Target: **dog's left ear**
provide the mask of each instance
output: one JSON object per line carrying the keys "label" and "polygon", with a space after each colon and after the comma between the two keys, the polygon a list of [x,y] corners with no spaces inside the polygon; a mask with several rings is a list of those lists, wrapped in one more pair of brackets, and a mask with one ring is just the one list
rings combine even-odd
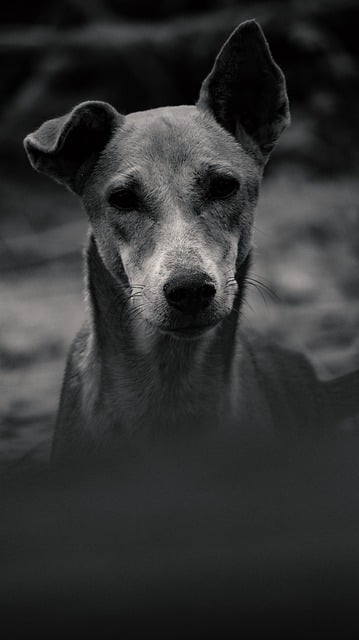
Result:
{"label": "dog's left ear", "polygon": [[110,139],[116,128],[120,124],[122,116],[109,104],[101,101],[88,101],[78,105],[69,113],[61,117],[46,121],[40,128],[27,136],[24,141],[25,149],[31,164],[37,171],[44,173],[77,193],[81,192],[84,180],[102,150]]}
{"label": "dog's left ear", "polygon": [[197,106],[211,112],[218,122],[244,144],[248,135],[256,143],[265,162],[281,133],[290,122],[289,106],[284,75],[272,58],[268,44],[260,27],[253,19],[239,25],[221,49],[215,61],[214,67],[202,85]]}

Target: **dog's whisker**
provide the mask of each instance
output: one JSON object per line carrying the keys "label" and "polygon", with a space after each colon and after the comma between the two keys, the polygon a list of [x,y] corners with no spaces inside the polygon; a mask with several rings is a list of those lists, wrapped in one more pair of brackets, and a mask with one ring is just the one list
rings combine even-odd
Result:
{"label": "dog's whisker", "polygon": [[252,306],[248,301],[249,300],[244,299],[243,302],[243,304],[247,306],[253,314],[254,310]]}
{"label": "dog's whisker", "polygon": [[131,316],[131,311],[137,307],[130,308],[132,307],[128,306],[130,305],[131,300],[142,297],[142,296],[141,292],[134,292],[129,295],[123,302],[121,309],[119,323],[120,321],[120,325],[123,329],[123,322],[122,322],[124,311],[125,313],[126,308],[128,308],[128,318],[132,317]]}
{"label": "dog's whisker", "polygon": [[139,305],[137,306],[132,308],[129,313],[128,317],[131,321],[140,319],[144,321],[143,313],[144,305]]}
{"label": "dog's whisker", "polygon": [[261,275],[253,272],[251,272],[249,276],[249,277],[253,277],[265,285],[269,288],[271,288],[272,283]]}
{"label": "dog's whisker", "polygon": [[253,287],[260,295],[266,307],[267,310],[268,308],[268,302],[265,296],[265,293],[258,284],[255,283],[250,281],[247,281],[247,284]]}
{"label": "dog's whisker", "polygon": [[267,295],[268,295],[273,299],[277,301],[281,301],[279,297],[273,289],[259,280],[250,276],[246,279],[249,284],[253,284],[253,286],[257,286],[260,289]]}
{"label": "dog's whisker", "polygon": [[233,277],[229,279],[225,282],[225,284],[223,288],[225,291],[225,289],[233,287],[237,285],[238,284],[235,278]]}
{"label": "dog's whisker", "polygon": [[264,231],[264,230],[259,228],[257,225],[253,224],[253,229],[258,232],[264,235],[265,236],[269,237],[273,237],[273,233],[267,232],[269,231]]}
{"label": "dog's whisker", "polygon": [[273,300],[277,302],[280,302],[280,298],[275,292],[264,285],[262,284],[258,284],[258,285],[262,290],[264,292]]}
{"label": "dog's whisker", "polygon": [[[235,305],[232,309],[232,313],[234,313],[237,315],[238,319],[242,317],[246,320],[248,320],[248,318],[245,314],[243,310],[243,305]],[[246,302],[248,301],[244,301],[245,305],[246,303],[248,307],[249,305],[250,310],[253,311],[252,307]]]}

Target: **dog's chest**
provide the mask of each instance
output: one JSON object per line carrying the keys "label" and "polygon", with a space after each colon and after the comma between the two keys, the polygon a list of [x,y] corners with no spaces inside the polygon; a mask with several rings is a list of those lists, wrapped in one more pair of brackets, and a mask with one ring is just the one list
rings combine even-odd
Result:
{"label": "dog's chest", "polygon": [[195,358],[188,364],[179,361],[174,357],[163,361],[154,359],[152,363],[146,362],[138,363],[135,369],[130,366],[112,366],[111,380],[107,385],[105,405],[111,414],[110,422],[113,428],[132,434],[137,433],[148,433],[155,434],[189,432],[214,429],[223,424],[226,419],[229,423],[231,415],[229,391],[224,379],[223,368],[220,363],[214,360],[204,363]]}
{"label": "dog's chest", "polygon": [[104,385],[103,408],[106,414],[105,423],[109,425],[109,431],[131,434],[170,435],[219,431],[223,432],[256,430],[255,425],[260,425],[263,431],[271,430],[269,410],[260,388],[251,362],[240,352],[234,355],[231,366],[215,355],[203,357],[198,353],[190,359],[178,358],[176,353],[164,359],[160,357],[149,360],[139,360],[135,363],[112,362],[108,379]]}

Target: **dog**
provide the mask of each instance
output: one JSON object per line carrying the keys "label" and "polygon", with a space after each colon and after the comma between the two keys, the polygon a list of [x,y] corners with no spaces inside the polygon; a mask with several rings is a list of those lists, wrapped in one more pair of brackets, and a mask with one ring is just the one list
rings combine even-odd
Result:
{"label": "dog", "polygon": [[159,108],[123,116],[107,103],[92,100],[76,106],[69,114],[49,121],[25,138],[24,145],[32,166],[69,188],[81,198],[91,223],[86,258],[87,318],[71,348],[65,372],[53,446],[53,460],[65,459],[76,452],[97,451],[116,442],[163,438],[176,439],[209,432],[242,433],[255,438],[272,437],[272,433],[297,434],[321,424],[326,428],[357,410],[358,373],[323,384],[305,357],[268,344],[258,338],[242,334],[240,313],[251,254],[254,210],[265,165],[282,132],[291,122],[284,74],[273,59],[261,27],[253,20],[240,24],[221,48],[213,67],[201,86],[197,105]]}

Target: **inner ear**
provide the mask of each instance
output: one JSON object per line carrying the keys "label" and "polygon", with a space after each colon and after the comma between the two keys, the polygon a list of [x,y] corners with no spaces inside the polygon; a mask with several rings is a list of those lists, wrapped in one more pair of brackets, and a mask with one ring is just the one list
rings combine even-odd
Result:
{"label": "inner ear", "polygon": [[57,152],[62,162],[70,171],[75,170],[94,154],[98,155],[111,136],[112,128],[112,119],[109,120],[107,111],[96,109],[95,111],[92,105],[91,109],[85,109],[77,118],[73,118],[67,131],[63,134],[61,148]]}
{"label": "inner ear", "polygon": [[121,116],[111,105],[98,101],[92,101],[83,103],[74,108],[69,114],[46,122],[37,130],[26,137],[24,141],[25,148],[32,166],[37,170],[48,175],[78,193],[82,190],[84,179],[96,160],[99,154],[110,139],[114,131],[119,124]]}
{"label": "inner ear", "polygon": [[261,29],[255,21],[251,20],[240,25],[233,33],[223,46],[216,59],[212,70],[203,83],[197,106],[210,112],[223,127],[242,142],[249,136],[259,149],[264,158],[270,153],[283,129],[290,123],[289,108],[284,75],[271,56],[268,44]]}

